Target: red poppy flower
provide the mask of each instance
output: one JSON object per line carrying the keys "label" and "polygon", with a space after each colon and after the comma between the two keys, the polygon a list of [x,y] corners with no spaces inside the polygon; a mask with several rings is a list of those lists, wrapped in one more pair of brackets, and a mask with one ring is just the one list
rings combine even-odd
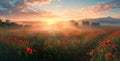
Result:
{"label": "red poppy flower", "polygon": [[107,45],[110,45],[111,44],[111,40],[106,40]]}
{"label": "red poppy flower", "polygon": [[27,47],[26,49],[25,47],[25,52],[29,54],[32,54],[33,52],[31,48]]}
{"label": "red poppy flower", "polygon": [[111,58],[111,59],[115,56],[111,53],[108,53],[104,56],[107,58]]}
{"label": "red poppy flower", "polygon": [[101,41],[100,46],[103,46],[104,44],[104,42],[102,42]]}
{"label": "red poppy flower", "polygon": [[115,45],[112,47],[116,50],[118,48],[117,45]]}
{"label": "red poppy flower", "polygon": [[107,42],[103,42],[104,45],[108,45],[108,43]]}

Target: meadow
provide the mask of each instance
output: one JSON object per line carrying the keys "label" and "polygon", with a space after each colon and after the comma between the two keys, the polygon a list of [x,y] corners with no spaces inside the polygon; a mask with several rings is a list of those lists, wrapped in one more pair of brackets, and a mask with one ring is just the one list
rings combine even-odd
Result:
{"label": "meadow", "polygon": [[95,30],[86,31],[82,30],[83,31],[77,30],[70,30],[59,32],[53,32],[51,33],[46,31],[42,31],[36,32],[29,30],[22,30],[20,31],[19,29],[14,31],[13,30],[0,28],[0,61],[120,61],[120,29],[111,29],[111,28]]}

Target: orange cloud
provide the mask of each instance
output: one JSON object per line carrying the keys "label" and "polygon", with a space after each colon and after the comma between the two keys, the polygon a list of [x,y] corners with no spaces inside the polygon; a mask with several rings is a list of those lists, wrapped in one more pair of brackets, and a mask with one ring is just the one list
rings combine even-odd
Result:
{"label": "orange cloud", "polygon": [[14,9],[16,12],[20,12],[27,9],[27,8],[31,8],[33,6],[38,5],[42,5],[50,3],[52,0],[30,0],[22,2],[17,2],[19,3],[15,5]]}
{"label": "orange cloud", "polygon": [[116,18],[120,19],[120,15],[116,15],[112,17]]}
{"label": "orange cloud", "polygon": [[94,6],[82,7],[84,8],[77,9],[75,10],[74,8],[74,11],[68,11],[66,15],[66,16],[70,18],[76,19],[79,18],[77,19],[89,18],[93,18],[104,17],[109,16],[109,14],[110,10],[117,9],[115,8],[120,8],[120,4],[118,4],[119,2],[117,4],[117,0],[114,0],[107,3],[104,3],[98,4]]}
{"label": "orange cloud", "polygon": [[[42,18],[52,18],[56,16],[54,15],[50,12],[43,10],[40,9],[40,7],[41,5],[48,4],[53,0],[15,0],[17,1],[13,3],[11,0],[9,1],[0,0],[2,1],[0,3],[3,2],[2,6],[1,4],[2,8],[5,8],[2,10],[0,10],[0,16],[4,17],[5,19],[5,17],[9,19],[18,20],[23,20],[21,21],[28,20],[40,20]],[[34,6],[36,5],[40,5],[39,7],[35,8]],[[9,3],[10,1],[10,5]]]}
{"label": "orange cloud", "polygon": [[107,11],[111,9],[112,9],[110,4],[98,4],[97,6],[96,6],[91,7],[90,5],[89,9],[95,12],[100,12]]}
{"label": "orange cloud", "polygon": [[52,12],[46,11],[40,11],[38,12],[23,12],[17,13],[17,17],[16,14],[14,14],[7,16],[9,19],[16,21],[45,21],[47,19],[53,19],[59,17]]}
{"label": "orange cloud", "polygon": [[116,7],[120,6],[120,4],[114,4],[112,5]]}
{"label": "orange cloud", "polygon": [[24,3],[28,5],[28,6],[32,6],[38,4],[36,5],[41,5],[50,3],[52,0],[31,0],[33,1],[28,1]]}
{"label": "orange cloud", "polygon": [[42,5],[50,3],[52,0],[16,0],[16,2],[14,2],[10,0],[0,0],[1,5],[0,6],[5,9],[0,10],[0,14],[4,15],[13,14],[17,14],[21,12],[24,13],[22,12],[27,12],[34,11],[32,12],[36,11],[35,12],[40,10],[33,9],[35,10],[30,10],[27,8],[32,8],[32,6],[38,5]]}
{"label": "orange cloud", "polygon": [[100,5],[96,6],[94,6],[86,7],[78,9],[75,10],[70,12],[69,10],[66,15],[66,16],[72,19],[78,19],[79,21],[79,19],[92,18],[105,17],[106,16],[108,12],[104,12],[105,9],[106,10],[110,7],[106,6],[104,10],[102,10],[101,9],[102,6]]}

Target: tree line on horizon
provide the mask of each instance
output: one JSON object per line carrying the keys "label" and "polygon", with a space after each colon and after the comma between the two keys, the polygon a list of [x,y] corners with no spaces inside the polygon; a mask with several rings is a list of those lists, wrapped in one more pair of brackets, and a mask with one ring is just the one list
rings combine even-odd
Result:
{"label": "tree line on horizon", "polygon": [[4,20],[0,19],[0,27],[9,28],[28,28],[32,26],[30,25],[26,25],[18,24],[14,22],[11,22],[13,21],[6,19],[8,20],[2,21]]}

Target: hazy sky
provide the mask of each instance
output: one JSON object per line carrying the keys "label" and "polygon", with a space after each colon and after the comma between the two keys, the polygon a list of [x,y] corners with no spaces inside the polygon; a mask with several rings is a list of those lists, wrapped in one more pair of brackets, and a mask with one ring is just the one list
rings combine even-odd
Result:
{"label": "hazy sky", "polygon": [[120,0],[0,0],[0,18],[4,19],[6,18],[16,21],[51,21],[66,20],[70,20],[75,19],[75,20],[87,18],[95,18],[111,16],[113,17],[120,18]]}

